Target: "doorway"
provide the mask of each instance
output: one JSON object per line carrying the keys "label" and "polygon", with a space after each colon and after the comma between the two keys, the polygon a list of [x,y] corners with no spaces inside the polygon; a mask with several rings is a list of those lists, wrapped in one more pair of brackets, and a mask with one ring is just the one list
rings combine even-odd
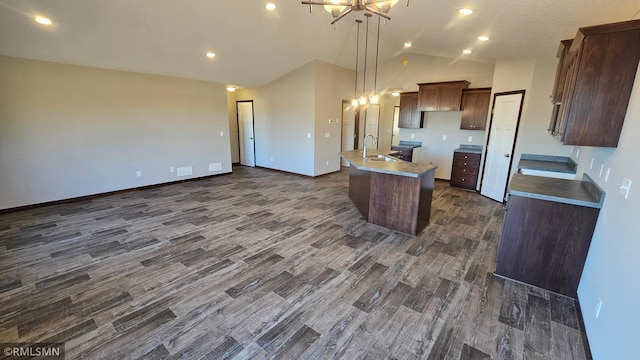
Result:
{"label": "doorway", "polygon": [[513,153],[523,105],[525,90],[518,91],[499,93],[494,94],[494,98],[489,135],[487,141],[483,175],[481,183],[480,193],[485,196],[500,202],[505,201],[506,189],[509,178],[509,173],[513,160]]}
{"label": "doorway", "polygon": [[236,101],[237,114],[240,158],[240,162],[242,165],[254,167],[255,165],[255,150],[254,127],[254,123],[253,100],[244,100],[240,101]]}
{"label": "doorway", "polygon": [[[344,100],[342,102],[342,117],[341,122],[342,122],[341,145],[341,151],[347,151],[354,150],[357,145],[355,128],[356,130],[356,113],[351,106],[350,101]],[[341,158],[341,166],[348,166],[348,162]]]}
{"label": "doorway", "polygon": [[398,145],[399,143],[399,106],[394,106],[393,116],[392,133],[391,146]]}
{"label": "doorway", "polygon": [[[364,121],[362,125],[361,124],[362,129],[361,133],[362,143],[362,148],[367,147],[367,149],[378,149],[379,129],[380,105],[376,104],[368,104],[361,113],[364,112]],[[363,139],[368,135],[372,135],[375,139],[375,144],[372,140],[366,141]]]}

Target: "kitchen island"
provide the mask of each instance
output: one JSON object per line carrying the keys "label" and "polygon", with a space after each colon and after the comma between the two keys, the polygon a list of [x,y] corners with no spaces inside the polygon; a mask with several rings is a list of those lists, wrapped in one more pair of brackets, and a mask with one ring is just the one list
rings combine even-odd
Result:
{"label": "kitchen island", "polygon": [[416,235],[429,223],[436,166],[426,164],[406,162],[389,156],[396,151],[367,150],[367,157],[363,158],[362,150],[340,152],[341,157],[350,164],[349,191],[349,196],[357,208],[368,222],[408,234]]}

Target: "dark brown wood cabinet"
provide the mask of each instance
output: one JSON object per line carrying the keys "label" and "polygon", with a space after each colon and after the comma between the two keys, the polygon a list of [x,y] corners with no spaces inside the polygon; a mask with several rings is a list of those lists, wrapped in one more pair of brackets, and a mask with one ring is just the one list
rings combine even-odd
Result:
{"label": "dark brown wood cabinet", "polygon": [[478,175],[481,156],[482,155],[473,153],[454,152],[452,170],[451,175],[450,186],[462,188],[471,190],[475,190],[477,186]]}
{"label": "dark brown wood cabinet", "polygon": [[423,113],[418,110],[418,92],[407,92],[400,94],[400,100],[399,115],[398,126],[401,128],[423,128]]}
{"label": "dark brown wood cabinet", "polygon": [[462,113],[460,129],[475,130],[485,130],[489,108],[491,95],[491,88],[478,88],[476,89],[467,89],[463,90],[462,99]]}
{"label": "dark brown wood cabinet", "polygon": [[624,22],[580,28],[570,45],[567,40],[560,44],[560,53],[561,57],[556,76],[557,80],[552,97],[555,105],[549,129],[553,136],[566,145],[609,147],[617,147],[628,105],[640,57],[640,19]]}
{"label": "dark brown wood cabinet", "polygon": [[419,88],[418,95],[418,110],[423,111],[453,111],[461,109],[462,91],[468,87],[469,83],[470,82],[462,80],[463,81],[456,81],[432,83],[426,83],[418,84]]}
{"label": "dark brown wood cabinet", "polygon": [[392,146],[391,145],[391,150],[398,151],[398,153],[390,155],[392,156],[407,162],[412,162],[413,149],[409,149],[399,148]]}
{"label": "dark brown wood cabinet", "polygon": [[510,195],[508,198],[506,211],[496,259],[496,274],[575,298],[578,285],[600,209],[520,196]]}

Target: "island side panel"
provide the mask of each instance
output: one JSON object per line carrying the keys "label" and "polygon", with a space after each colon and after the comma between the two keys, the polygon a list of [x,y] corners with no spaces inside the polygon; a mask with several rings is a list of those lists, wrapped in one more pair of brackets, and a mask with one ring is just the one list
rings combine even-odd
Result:
{"label": "island side panel", "polygon": [[511,195],[508,200],[504,223],[499,245],[496,263],[496,274],[575,298],[578,285],[598,216],[599,209],[524,197]]}
{"label": "island side panel", "polygon": [[435,180],[435,169],[433,169],[420,176],[420,194],[418,216],[418,222],[416,232],[418,232],[422,229],[429,224],[434,186]]}
{"label": "island side panel", "polygon": [[371,186],[368,222],[408,234],[415,235],[417,232],[418,216],[420,193],[420,178],[386,174],[382,173],[371,173]]}
{"label": "island side panel", "polygon": [[369,212],[371,173],[372,172],[359,170],[352,166],[350,167],[349,188],[349,197],[366,220],[369,220]]}

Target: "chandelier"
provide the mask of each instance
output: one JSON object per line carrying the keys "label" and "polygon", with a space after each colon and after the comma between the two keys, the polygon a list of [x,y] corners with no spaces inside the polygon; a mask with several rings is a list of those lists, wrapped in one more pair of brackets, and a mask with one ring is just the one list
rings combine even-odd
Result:
{"label": "chandelier", "polygon": [[[309,6],[311,13],[313,5],[320,5],[333,16],[332,25],[353,11],[364,11],[375,14],[387,20],[391,19],[388,14],[391,7],[396,4],[399,0],[336,0],[308,1],[306,0],[301,3]],[[406,5],[409,6],[409,0],[406,0]]]}

